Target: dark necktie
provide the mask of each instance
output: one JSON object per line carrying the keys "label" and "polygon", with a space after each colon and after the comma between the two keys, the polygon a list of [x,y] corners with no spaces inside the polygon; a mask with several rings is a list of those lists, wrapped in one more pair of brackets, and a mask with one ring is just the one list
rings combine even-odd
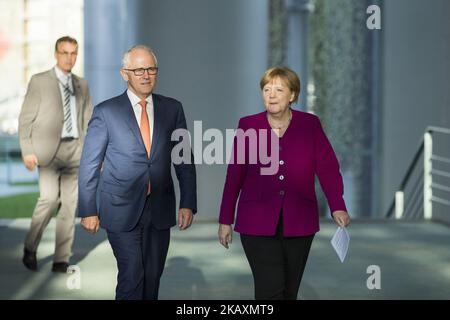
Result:
{"label": "dark necktie", "polygon": [[70,137],[73,136],[72,129],[71,107],[70,109],[71,92],[69,86],[69,77],[65,86],[64,84],[64,122],[68,136]]}

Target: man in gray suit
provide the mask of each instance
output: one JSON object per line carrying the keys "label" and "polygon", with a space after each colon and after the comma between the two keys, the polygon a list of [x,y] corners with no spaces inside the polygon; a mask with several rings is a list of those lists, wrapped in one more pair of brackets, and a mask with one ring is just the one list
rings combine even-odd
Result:
{"label": "man in gray suit", "polygon": [[67,36],[56,40],[55,51],[56,66],[48,71],[34,75],[30,81],[19,118],[19,136],[23,160],[27,169],[31,171],[38,166],[40,195],[33,213],[31,225],[25,241],[23,263],[29,270],[37,270],[36,252],[44,230],[55,211],[60,208],[56,218],[56,237],[54,261],[52,271],[57,272],[66,272],[68,266],[74,235],[75,214],[78,195],[77,182],[82,146],[88,123],[92,113],[92,105],[86,80],[71,73],[77,57],[78,47],[77,40]]}

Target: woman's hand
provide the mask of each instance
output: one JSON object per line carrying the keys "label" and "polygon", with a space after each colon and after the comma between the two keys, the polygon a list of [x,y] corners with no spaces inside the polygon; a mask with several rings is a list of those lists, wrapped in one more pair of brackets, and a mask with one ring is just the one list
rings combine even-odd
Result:
{"label": "woman's hand", "polygon": [[350,218],[347,212],[342,210],[337,210],[332,213],[333,218],[338,225],[342,227],[346,227],[350,222]]}
{"label": "woman's hand", "polygon": [[231,225],[219,224],[219,228],[218,233],[220,243],[227,249],[230,247],[227,245],[232,243],[232,229]]}

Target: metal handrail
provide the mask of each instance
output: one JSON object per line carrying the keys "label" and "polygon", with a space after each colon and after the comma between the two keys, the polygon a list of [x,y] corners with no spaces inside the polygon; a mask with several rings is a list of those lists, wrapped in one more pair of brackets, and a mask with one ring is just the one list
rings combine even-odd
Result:
{"label": "metal handrail", "polygon": [[393,215],[394,209],[396,206],[396,200],[399,199],[401,203],[401,212],[404,208],[403,197],[403,192],[422,154],[424,154],[424,192],[423,207],[425,219],[430,219],[432,215],[432,202],[435,202],[446,205],[450,205],[450,201],[438,197],[432,194],[432,189],[434,188],[446,191],[450,190],[450,187],[435,183],[433,183],[432,178],[433,174],[445,177],[450,178],[450,173],[440,170],[432,169],[432,161],[437,161],[446,163],[450,163],[450,159],[445,157],[434,155],[432,153],[432,134],[435,133],[450,134],[450,129],[440,127],[428,126],[422,139],[421,140],[412,160],[405,175],[404,176],[396,194],[391,203],[385,216],[389,218]]}
{"label": "metal handrail", "polygon": [[20,154],[20,147],[18,137],[0,135],[0,162],[6,165],[6,171],[5,180],[1,179],[0,182],[10,184],[13,182],[13,174],[12,163],[19,158],[14,155]]}
{"label": "metal handrail", "polygon": [[429,133],[436,132],[445,134],[449,134],[450,136],[450,128],[437,127],[433,126],[429,126],[426,128],[426,132],[431,132]]}
{"label": "metal handrail", "polygon": [[[410,164],[406,173],[403,178],[398,190],[404,190],[408,181],[409,181],[411,175],[419,159],[423,152],[424,148],[424,139],[422,138],[420,142],[419,146]],[[391,217],[393,213],[393,210],[395,206],[395,197],[394,197],[390,205],[386,215],[387,218]]]}

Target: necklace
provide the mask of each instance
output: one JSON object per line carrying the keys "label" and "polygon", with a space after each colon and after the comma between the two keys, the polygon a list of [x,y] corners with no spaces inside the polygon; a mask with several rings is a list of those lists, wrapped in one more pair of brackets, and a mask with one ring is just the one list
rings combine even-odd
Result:
{"label": "necklace", "polygon": [[287,123],[281,126],[275,126],[271,124],[269,115],[267,114],[268,121],[270,126],[271,126],[272,129],[276,129],[280,130],[284,128],[287,128],[289,125],[292,119],[292,113],[291,110],[289,114],[289,118],[287,122]]}

